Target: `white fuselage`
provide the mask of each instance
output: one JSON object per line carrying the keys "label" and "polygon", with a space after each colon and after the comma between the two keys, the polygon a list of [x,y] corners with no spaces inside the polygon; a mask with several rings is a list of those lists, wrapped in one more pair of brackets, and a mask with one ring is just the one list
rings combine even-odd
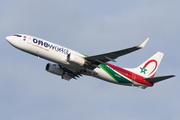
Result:
{"label": "white fuselage", "polygon": [[131,69],[123,68],[125,69],[106,63],[109,61],[115,61],[114,59],[118,57],[129,53],[140,49],[144,47],[148,40],[147,38],[143,43],[138,46],[136,46],[129,48],[113,52],[98,55],[92,56],[87,56],[78,52],[74,51],[70,49],[50,42],[39,38],[27,35],[19,34],[18,35],[10,36],[6,37],[6,40],[12,45],[18,49],[31,54],[56,63],[57,64],[53,64],[49,63],[46,66],[46,70],[51,73],[62,76],[62,79],[69,80],[73,78],[75,79],[79,77],[82,74],[95,77],[112,83],[131,86],[137,86],[141,88],[152,87],[155,83],[175,76],[173,75],[168,76],[154,77],[154,76],[161,61],[164,54],[160,52],[158,52],[139,66],[136,68]]}

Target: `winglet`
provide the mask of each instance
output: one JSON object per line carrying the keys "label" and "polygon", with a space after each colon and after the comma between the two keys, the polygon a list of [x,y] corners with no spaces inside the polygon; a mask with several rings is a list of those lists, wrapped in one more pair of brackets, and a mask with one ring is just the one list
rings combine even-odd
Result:
{"label": "winglet", "polygon": [[146,44],[148,42],[149,38],[148,37],[145,41],[138,46],[139,48],[143,48]]}

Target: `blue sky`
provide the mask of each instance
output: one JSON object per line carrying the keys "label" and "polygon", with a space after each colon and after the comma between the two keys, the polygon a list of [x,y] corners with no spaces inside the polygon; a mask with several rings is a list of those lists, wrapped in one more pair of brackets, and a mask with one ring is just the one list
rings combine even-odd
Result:
{"label": "blue sky", "polygon": [[[121,119],[126,120],[157,120],[161,119],[168,120],[175,120],[180,118],[180,107],[179,103],[180,99],[179,93],[180,89],[179,84],[179,63],[180,59],[179,52],[179,43],[180,20],[179,9],[180,1],[174,0],[169,1],[165,0],[139,0],[135,1],[125,0],[113,0],[109,1],[97,0],[70,0],[66,1],[60,0],[33,0],[29,1],[17,0],[0,1],[0,34],[1,42],[0,46],[1,62],[1,67],[0,71],[1,75],[0,84],[0,119],[5,120],[37,120],[41,119],[46,120],[57,120],[61,119],[66,120],[72,119],[87,120],[97,120],[101,119],[106,120],[112,119],[117,120]],[[175,74],[177,77],[155,84],[153,88],[148,88],[144,90],[134,87],[130,87],[111,84],[95,78],[84,76],[76,80],[66,81],[61,79],[61,77],[51,74],[45,71],[45,67],[48,61],[34,57],[18,50],[11,46],[5,39],[6,36],[12,35],[19,33],[27,34],[39,37],[58,44],[75,50],[88,55],[94,55],[122,49],[140,44],[144,40],[148,37],[150,38],[145,48],[141,50],[119,58],[113,64],[121,67],[130,68],[136,67],[158,51],[163,52],[165,55],[157,72],[156,76]]]}

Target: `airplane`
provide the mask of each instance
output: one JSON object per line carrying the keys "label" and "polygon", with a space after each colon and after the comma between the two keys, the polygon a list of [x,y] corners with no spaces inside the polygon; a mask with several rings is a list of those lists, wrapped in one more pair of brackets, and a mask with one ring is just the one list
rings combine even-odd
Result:
{"label": "airplane", "polygon": [[156,83],[161,81],[176,76],[174,75],[170,75],[164,76],[154,77],[160,63],[162,59],[164,54],[160,52],[158,52],[136,68],[120,68],[107,62],[111,61],[116,62],[115,59],[119,57],[135,51],[141,49],[145,46],[149,39],[148,37],[144,42],[143,41],[140,45],[121,50],[116,51],[99,55],[89,56],[62,46],[52,43],[43,39],[28,35],[22,34],[17,34],[12,36],[7,36],[6,39],[11,45],[18,49],[28,53],[53,62],[54,63],[48,63],[45,68],[48,72],[61,76],[61,78],[65,80],[76,79],[83,75],[95,77],[103,80],[109,82],[121,85],[132,86],[138,87],[144,89],[148,87],[152,87]]}

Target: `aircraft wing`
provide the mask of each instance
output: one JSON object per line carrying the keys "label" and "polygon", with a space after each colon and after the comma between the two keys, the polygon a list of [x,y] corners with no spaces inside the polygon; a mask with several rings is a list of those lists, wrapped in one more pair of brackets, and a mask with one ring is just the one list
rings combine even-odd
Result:
{"label": "aircraft wing", "polygon": [[148,37],[144,42],[140,44],[140,45],[125,49],[113,52],[103,54],[92,56],[86,57],[84,58],[92,64],[92,65],[96,66],[100,64],[104,64],[109,61],[113,61],[115,62],[114,58],[115,59],[126,54],[133,52],[140,49],[144,47],[149,39]]}
{"label": "aircraft wing", "polygon": [[63,66],[64,72],[62,76],[62,79],[68,80],[68,81],[72,78],[76,79],[80,77],[81,75],[82,77],[82,73],[76,72],[68,69],[64,67]]}

